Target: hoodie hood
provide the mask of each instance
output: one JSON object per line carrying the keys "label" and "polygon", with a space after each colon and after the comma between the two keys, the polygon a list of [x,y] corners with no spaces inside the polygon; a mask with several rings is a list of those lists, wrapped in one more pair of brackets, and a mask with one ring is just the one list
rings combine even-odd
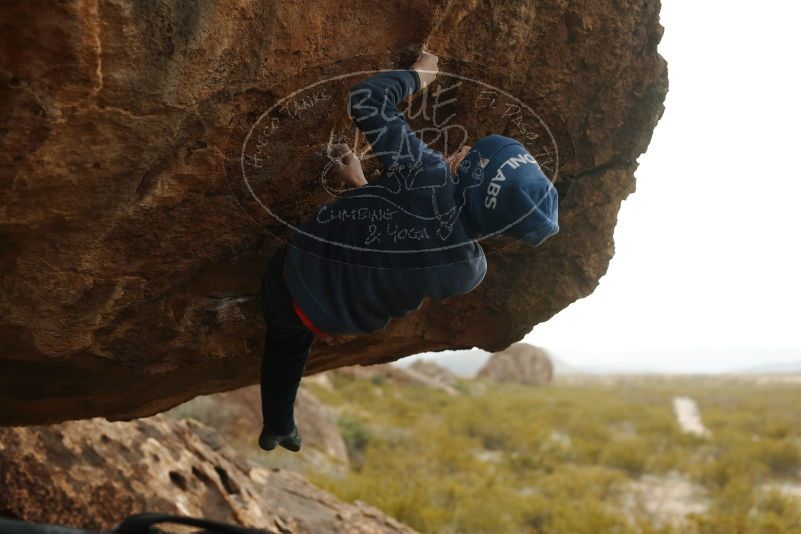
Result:
{"label": "hoodie hood", "polygon": [[541,244],[544,240],[558,232],[558,194],[554,186],[543,172],[535,159],[522,144],[514,139],[499,135],[490,135],[479,140],[466,155],[457,172],[457,194],[463,196],[464,208],[462,219],[471,237],[488,236],[502,233],[524,241],[534,246]]}

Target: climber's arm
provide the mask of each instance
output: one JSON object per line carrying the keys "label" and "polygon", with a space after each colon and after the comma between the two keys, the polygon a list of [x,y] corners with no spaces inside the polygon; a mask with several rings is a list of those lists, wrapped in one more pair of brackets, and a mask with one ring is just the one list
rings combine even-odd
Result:
{"label": "climber's arm", "polygon": [[384,167],[389,168],[394,162],[407,160],[418,161],[424,143],[416,136],[407,123],[403,114],[397,107],[403,99],[419,90],[420,82],[418,74],[413,70],[396,70],[381,72],[358,84],[351,89],[349,97],[349,113],[356,126],[360,129],[372,147],[373,155],[379,159]]}
{"label": "climber's arm", "polygon": [[423,141],[415,135],[407,123],[403,114],[397,107],[404,98],[411,95],[428,85],[436,75],[436,55],[424,53],[411,69],[380,72],[351,88],[349,99],[349,113],[356,126],[361,130],[371,145],[374,154],[386,168],[397,162],[418,162],[427,147]]}

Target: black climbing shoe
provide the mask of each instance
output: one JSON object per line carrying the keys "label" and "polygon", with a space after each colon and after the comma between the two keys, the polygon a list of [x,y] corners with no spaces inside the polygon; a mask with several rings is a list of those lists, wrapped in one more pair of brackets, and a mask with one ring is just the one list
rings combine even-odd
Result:
{"label": "black climbing shoe", "polygon": [[301,449],[302,441],[298,431],[297,426],[294,426],[291,432],[287,434],[274,434],[269,432],[265,429],[263,429],[259,438],[259,446],[266,451],[271,451],[278,445],[296,453]]}
{"label": "black climbing shoe", "polygon": [[270,434],[267,430],[263,428],[258,440],[259,445],[262,449],[266,451],[270,451],[274,449],[278,444],[279,438],[276,434]]}
{"label": "black climbing shoe", "polygon": [[280,439],[279,444],[283,447],[289,450],[294,452],[298,452],[301,448],[302,442],[300,435],[298,431],[297,426],[293,426],[293,428],[291,432]]}

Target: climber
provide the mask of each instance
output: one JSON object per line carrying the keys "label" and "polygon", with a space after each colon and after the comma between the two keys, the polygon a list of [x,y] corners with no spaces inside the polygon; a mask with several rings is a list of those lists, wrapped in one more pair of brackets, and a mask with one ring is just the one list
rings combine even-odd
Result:
{"label": "climber", "polygon": [[284,244],[270,260],[262,278],[262,308],[267,326],[261,370],[261,389],[264,424],[258,443],[265,451],[280,445],[295,452],[301,449],[301,438],[294,420],[294,402],[314,336],[375,332],[384,328],[392,318],[402,316],[420,308],[425,297],[440,300],[470,292],[483,281],[487,268],[485,255],[477,239],[502,233],[536,246],[558,232],[557,190],[525,147],[513,138],[497,135],[484,136],[471,146],[464,145],[447,157],[427,146],[411,129],[397,106],[407,97],[428,86],[438,74],[438,57],[424,51],[410,69],[382,71],[352,87],[349,94],[348,114],[369,143],[373,156],[381,165],[381,175],[368,183],[358,157],[346,143],[331,144],[331,168],[349,188],[334,202],[321,207],[317,214],[298,227],[289,245]]}

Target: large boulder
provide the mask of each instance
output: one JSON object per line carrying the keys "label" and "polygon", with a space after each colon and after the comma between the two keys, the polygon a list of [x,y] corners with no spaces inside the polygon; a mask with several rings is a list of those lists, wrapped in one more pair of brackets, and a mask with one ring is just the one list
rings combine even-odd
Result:
{"label": "large boulder", "polygon": [[161,415],[132,422],[110,422],[99,418],[56,425],[0,428],[0,515],[28,521],[109,530],[127,515],[146,511],[200,517],[243,526],[290,534],[344,533],[389,534],[411,533],[415,531],[363,502],[347,504],[311,484],[299,474],[279,468],[268,469],[253,465],[227,445],[215,431],[193,420],[174,421]]}
{"label": "large boulder", "polygon": [[[257,309],[260,265],[289,236],[287,227],[257,211],[241,179],[240,158],[248,126],[297,87],[366,69],[409,67],[423,44],[442,57],[441,70],[465,77],[457,89],[460,100],[444,109],[472,138],[492,132],[518,136],[522,129],[520,106],[492,108],[492,121],[460,103],[501,97],[484,89],[493,86],[533,107],[542,120],[525,134],[546,144],[535,151],[561,191],[560,233],[536,249],[494,238],[483,241],[490,267],[481,287],[467,295],[430,303],[377,334],[317,340],[306,374],[348,365],[385,362],[425,351],[478,347],[494,352],[523,337],[531,328],[595,289],[613,254],[613,234],[620,202],[635,190],[634,172],[661,115],[667,88],[667,65],[656,49],[662,35],[659,0],[513,1],[420,0],[376,4],[359,0],[334,9],[327,1],[252,0],[247,2],[54,2],[35,0],[0,5],[0,196],[0,424],[33,424],[99,416],[125,420],[153,414],[200,395],[256,384],[264,326]],[[288,221],[299,222],[330,198],[318,180],[330,131],[352,132],[344,99],[352,76],[282,110],[299,120],[283,125],[276,151],[264,159],[259,194],[267,190]]]}
{"label": "large boulder", "polygon": [[443,382],[408,366],[407,367],[391,364],[378,364],[366,366],[357,365],[337,369],[331,372],[333,375],[348,376],[355,379],[368,380],[387,380],[394,383],[418,386],[441,390],[450,395],[458,395],[459,391],[452,385],[446,382]]}
{"label": "large boulder", "polygon": [[457,381],[457,376],[448,369],[440,365],[433,361],[421,359],[417,359],[413,363],[409,365],[409,368],[423,374],[440,382],[451,385],[455,385]]}
{"label": "large boulder", "polygon": [[492,354],[485,364],[478,372],[476,377],[480,379],[487,379],[499,382],[507,382],[527,384],[543,384],[550,383],[553,379],[553,363],[545,350],[526,343],[515,343],[502,351]]}
{"label": "large boulder", "polygon": [[[271,457],[280,456],[285,467],[300,471],[326,472],[330,476],[344,476],[349,468],[349,460],[345,443],[336,421],[336,414],[329,408],[321,403],[308,388],[302,384],[298,390],[294,407],[295,420],[303,441],[303,454],[285,453],[281,449]],[[258,454],[257,441],[262,426],[261,395],[259,386],[250,386],[232,391],[197,397],[167,412],[168,416],[179,419],[188,418],[196,419],[218,431],[226,441],[241,450],[255,450]]]}

